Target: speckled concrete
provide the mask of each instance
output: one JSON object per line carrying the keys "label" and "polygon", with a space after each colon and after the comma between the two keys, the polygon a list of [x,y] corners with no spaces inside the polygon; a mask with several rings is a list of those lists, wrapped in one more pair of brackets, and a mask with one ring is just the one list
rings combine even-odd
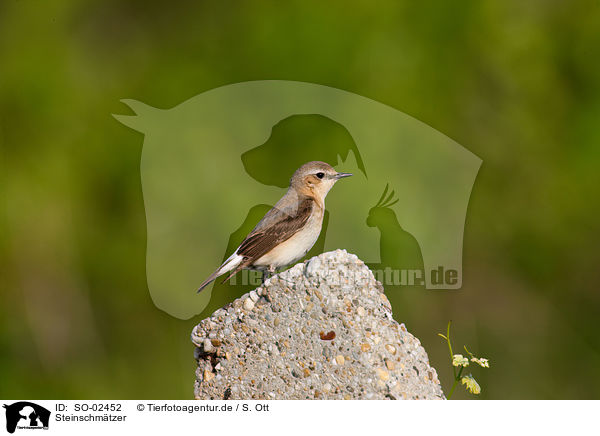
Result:
{"label": "speckled concrete", "polygon": [[336,250],[313,258],[271,278],[264,285],[236,300],[202,321],[192,331],[192,341],[196,345],[195,356],[198,363],[194,394],[199,399],[444,399],[435,369],[429,366],[427,354],[418,340],[392,318],[391,307],[381,285],[362,261],[343,250]]}

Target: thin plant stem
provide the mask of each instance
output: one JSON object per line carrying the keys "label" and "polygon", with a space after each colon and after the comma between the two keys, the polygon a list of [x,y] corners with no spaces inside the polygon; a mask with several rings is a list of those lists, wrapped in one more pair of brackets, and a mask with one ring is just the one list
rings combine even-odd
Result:
{"label": "thin plant stem", "polygon": [[[450,335],[450,331],[451,321],[449,321],[447,328],[447,332],[446,339],[448,344],[450,356],[450,360],[452,363],[453,359],[453,352],[451,344]],[[457,376],[455,367],[453,366],[452,366],[454,378],[456,379]]]}
{"label": "thin plant stem", "polygon": [[450,391],[447,397],[447,400],[450,400],[456,386],[458,382],[459,381],[455,379]]}
{"label": "thin plant stem", "polygon": [[451,397],[453,393],[455,388],[460,380],[464,367],[460,367],[462,368],[459,371],[458,376],[455,376],[455,379],[449,394],[448,394],[447,398],[448,400],[452,398]]}

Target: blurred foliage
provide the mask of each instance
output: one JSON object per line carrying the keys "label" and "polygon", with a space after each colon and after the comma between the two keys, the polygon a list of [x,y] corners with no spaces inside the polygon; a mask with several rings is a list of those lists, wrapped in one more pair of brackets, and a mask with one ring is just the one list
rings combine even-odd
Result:
{"label": "blurred foliage", "polygon": [[169,108],[203,91],[229,83],[259,79],[301,80],[337,87],[386,103],[433,126],[484,159],[472,195],[465,230],[463,290],[448,292],[415,290],[402,296],[390,295],[395,315],[423,342],[443,381],[452,380],[445,349],[435,334],[451,319],[457,321],[455,334],[495,362],[492,369],[474,375],[484,388],[481,398],[576,399],[599,398],[600,337],[596,333],[600,304],[600,227],[598,198],[600,193],[600,4],[599,0],[552,1],[411,1],[355,2],[246,2],[68,1],[6,0],[0,3],[0,121],[2,218],[0,222],[0,374],[0,398],[191,398],[194,366],[189,333],[200,317],[184,321],[169,317],[153,306],[145,282],[145,220],[139,171],[142,136],[115,121],[110,114],[125,112],[118,100],[131,97],[161,108]]}

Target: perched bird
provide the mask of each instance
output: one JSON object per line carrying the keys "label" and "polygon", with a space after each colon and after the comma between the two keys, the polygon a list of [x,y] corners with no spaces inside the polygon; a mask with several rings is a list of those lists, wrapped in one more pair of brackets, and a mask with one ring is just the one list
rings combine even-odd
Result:
{"label": "perched bird", "polygon": [[256,226],[246,237],[233,254],[212,274],[199,286],[198,293],[220,275],[231,272],[223,282],[227,281],[242,269],[254,269],[263,271],[263,281],[277,270],[302,258],[313,246],[320,235],[325,208],[324,201],[328,192],[339,179],[353,175],[349,173],[339,173],[326,162],[314,161],[305,164],[295,171],[290,181],[290,185],[285,195],[270,209]]}

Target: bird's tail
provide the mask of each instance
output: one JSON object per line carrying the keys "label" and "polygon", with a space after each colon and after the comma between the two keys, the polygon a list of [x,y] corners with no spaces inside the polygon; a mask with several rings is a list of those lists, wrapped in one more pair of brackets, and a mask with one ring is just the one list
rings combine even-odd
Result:
{"label": "bird's tail", "polygon": [[243,260],[243,256],[241,256],[235,253],[227,259],[218,269],[214,272],[202,283],[197,291],[199,293],[206,287],[219,276],[225,273],[230,271],[238,266]]}

